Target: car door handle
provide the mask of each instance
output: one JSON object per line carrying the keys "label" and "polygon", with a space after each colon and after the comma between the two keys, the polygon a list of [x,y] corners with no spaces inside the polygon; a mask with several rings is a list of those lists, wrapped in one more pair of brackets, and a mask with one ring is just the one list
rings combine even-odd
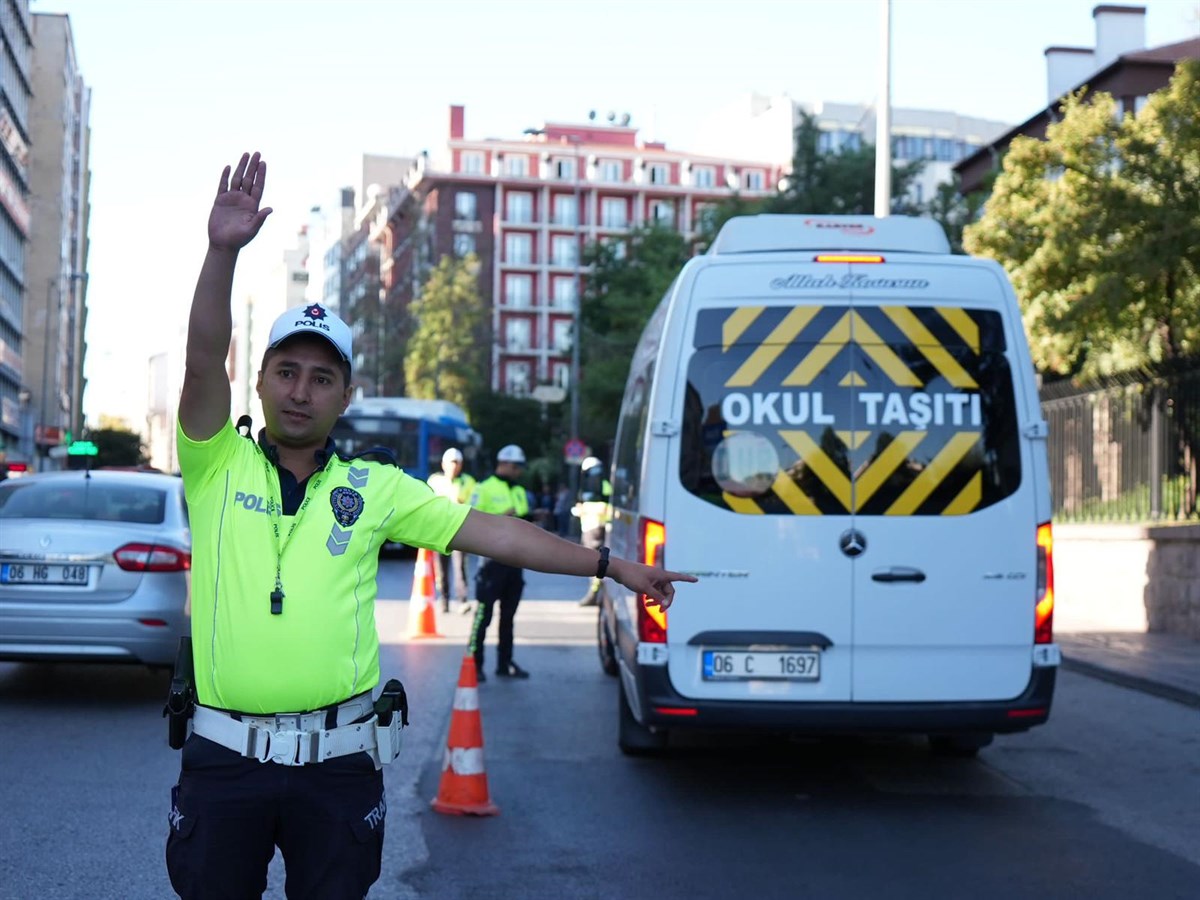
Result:
{"label": "car door handle", "polygon": [[923,583],[926,579],[926,575],[918,569],[900,566],[874,572],[871,577],[873,581],[886,583],[903,582]]}

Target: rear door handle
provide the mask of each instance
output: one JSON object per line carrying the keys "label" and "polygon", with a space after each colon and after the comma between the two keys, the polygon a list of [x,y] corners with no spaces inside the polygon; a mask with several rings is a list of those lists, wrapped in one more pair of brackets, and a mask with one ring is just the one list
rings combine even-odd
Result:
{"label": "rear door handle", "polygon": [[923,583],[926,579],[925,573],[915,568],[898,566],[874,572],[871,576],[873,581],[887,583],[904,582]]}

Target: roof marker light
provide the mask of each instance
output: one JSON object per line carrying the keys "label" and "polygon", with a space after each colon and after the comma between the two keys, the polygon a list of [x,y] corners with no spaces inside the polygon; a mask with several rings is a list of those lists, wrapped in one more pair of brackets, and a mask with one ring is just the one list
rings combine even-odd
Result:
{"label": "roof marker light", "polygon": [[814,261],[818,263],[884,263],[885,259],[882,255],[874,254],[819,254],[814,257]]}

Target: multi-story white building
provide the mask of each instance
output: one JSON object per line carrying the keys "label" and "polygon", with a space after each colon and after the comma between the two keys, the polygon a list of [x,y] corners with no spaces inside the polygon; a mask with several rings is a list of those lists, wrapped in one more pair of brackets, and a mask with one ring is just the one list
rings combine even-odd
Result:
{"label": "multi-story white building", "polygon": [[[794,134],[804,112],[812,116],[820,133],[818,149],[826,153],[876,142],[876,107],[872,104],[797,101],[786,95],[772,96],[751,93],[713,114],[701,130],[704,145],[725,153],[747,155],[773,160],[789,168],[794,153]],[[953,112],[895,107],[891,109],[891,153],[895,165],[920,160],[925,165],[912,187],[911,201],[926,203],[936,194],[938,184],[953,183],[953,166],[1009,128],[1008,123],[964,116]]]}

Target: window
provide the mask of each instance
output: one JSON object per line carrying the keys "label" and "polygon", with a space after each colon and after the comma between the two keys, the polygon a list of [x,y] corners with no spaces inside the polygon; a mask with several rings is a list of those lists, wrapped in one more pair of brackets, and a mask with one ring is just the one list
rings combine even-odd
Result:
{"label": "window", "polygon": [[744,173],[743,180],[745,189],[750,190],[763,190],[764,176],[762,170],[749,170]]}
{"label": "window", "polygon": [[509,318],[505,325],[506,349],[511,352],[524,352],[529,350],[531,346],[531,322],[524,318]]}
{"label": "window", "polygon": [[715,173],[714,168],[707,166],[693,168],[692,178],[694,187],[705,188],[710,188],[714,187],[715,181]]}
{"label": "window", "polygon": [[603,160],[600,164],[600,179],[605,182],[616,183],[623,181],[623,166],[621,162],[616,160]]}
{"label": "window", "polygon": [[505,304],[510,307],[517,308],[527,308],[531,305],[532,289],[532,275],[508,275],[505,280]]}
{"label": "window", "polygon": [[575,196],[568,194],[554,195],[553,202],[553,224],[574,226],[578,224],[578,209]]}
{"label": "window", "polygon": [[601,203],[601,227],[611,229],[622,229],[627,227],[627,204],[623,198],[602,198]]}
{"label": "window", "polygon": [[453,241],[453,252],[455,257],[462,258],[476,251],[475,235],[466,233],[455,233]]}
{"label": "window", "polygon": [[530,363],[512,361],[505,364],[505,381],[508,394],[519,396],[524,396],[529,393],[530,377]]}
{"label": "window", "polygon": [[710,203],[696,203],[694,210],[694,228],[697,230],[702,230],[710,226],[716,213],[716,204]]}
{"label": "window", "polygon": [[505,201],[505,220],[511,223],[528,224],[533,221],[533,194],[525,192],[511,192],[506,194]]}
{"label": "window", "polygon": [[674,203],[670,201],[658,200],[651,202],[649,207],[651,220],[653,223],[669,227],[674,227],[675,223],[675,210]]}
{"label": "window", "polygon": [[459,220],[474,221],[477,219],[477,198],[475,194],[470,192],[457,192],[455,196],[455,218]]}
{"label": "window", "polygon": [[577,163],[576,159],[572,158],[560,158],[554,160],[553,164],[555,177],[560,180],[572,181],[576,179]]}
{"label": "window", "polygon": [[618,260],[625,260],[628,248],[625,240],[621,238],[614,238],[605,241],[606,246],[610,247],[613,253],[614,258]]}
{"label": "window", "polygon": [[528,156],[519,154],[506,154],[504,157],[504,171],[506,175],[520,177],[526,177],[528,174]]}
{"label": "window", "polygon": [[505,261],[510,264],[517,265],[529,265],[532,261],[532,236],[525,233],[508,233],[505,238]]}
{"label": "window", "polygon": [[554,235],[551,240],[552,265],[563,267],[571,267],[576,265],[578,260],[577,248],[578,244],[575,237],[571,235]]}
{"label": "window", "polygon": [[[887,516],[898,503],[909,502],[909,516],[968,515],[1000,501],[1015,491],[1021,482],[1021,452],[1012,379],[1005,355],[1005,331],[1000,312],[961,308],[956,314],[970,325],[961,332],[941,327],[938,307],[914,305],[899,307],[922,334],[885,331],[894,309],[856,308],[867,337],[832,343],[826,323],[814,321],[781,347],[775,364],[784,372],[836,350],[860,377],[852,383],[843,377],[846,369],[820,363],[801,391],[781,391],[773,408],[753,407],[748,394],[731,387],[729,374],[761,350],[757,340],[743,338],[723,346],[719,340],[699,346],[688,362],[687,385],[674,414],[680,420],[680,478],[684,488],[706,502],[731,510],[727,494],[754,498],[754,514],[794,516],[798,507],[784,497],[803,494],[820,514]],[[734,307],[701,310],[696,320],[696,335],[719,335]],[[768,307],[755,322],[755,328],[767,335],[794,312],[786,307]],[[818,447],[829,464],[828,477],[807,466],[802,447]],[[903,367],[906,383],[901,384],[871,361],[883,353]],[[869,439],[851,447],[841,421],[871,430]],[[833,322],[842,311],[829,307],[823,313]],[[780,492],[781,477],[792,483]]]}
{"label": "window", "polygon": [[553,306],[558,309],[573,310],[576,295],[574,278],[560,277],[554,279],[552,283],[553,301]]}
{"label": "window", "polygon": [[468,174],[482,174],[484,167],[484,156],[482,152],[476,151],[463,151],[460,160],[461,172]]}
{"label": "window", "polygon": [[559,320],[552,323],[552,346],[556,351],[564,353],[570,351],[572,343],[572,322],[569,320]]}
{"label": "window", "polygon": [[570,388],[570,369],[568,365],[560,363],[552,365],[551,370],[552,383],[566,390]]}
{"label": "window", "polygon": [[647,166],[647,183],[657,185],[665,185],[670,183],[670,169],[669,165],[662,163],[654,163]]}

